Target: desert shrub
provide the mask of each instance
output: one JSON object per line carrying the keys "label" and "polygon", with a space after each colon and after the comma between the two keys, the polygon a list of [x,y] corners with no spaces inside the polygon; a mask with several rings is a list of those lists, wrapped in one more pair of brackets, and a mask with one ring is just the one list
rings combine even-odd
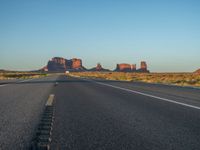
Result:
{"label": "desert shrub", "polygon": [[115,72],[78,72],[74,73],[69,73],[71,74],[80,76],[85,77],[93,78],[97,78],[111,80],[133,81],[137,81],[152,83],[157,83],[172,84],[184,86],[192,85],[193,86],[200,86],[200,75],[195,75],[191,73],[133,73]]}

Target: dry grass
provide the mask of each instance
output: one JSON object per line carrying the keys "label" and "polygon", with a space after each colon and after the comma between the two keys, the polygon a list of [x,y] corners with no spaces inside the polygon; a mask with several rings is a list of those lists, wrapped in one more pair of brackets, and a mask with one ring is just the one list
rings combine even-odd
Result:
{"label": "dry grass", "polygon": [[47,74],[42,73],[28,72],[1,72],[0,75],[0,80],[15,79],[24,79],[33,78],[37,78],[45,76],[47,76]]}
{"label": "dry grass", "polygon": [[135,81],[151,83],[156,83],[169,84],[183,86],[193,86],[200,87],[200,75],[196,74],[188,73],[132,73],[114,72],[77,72],[69,74],[79,76],[83,77],[96,78],[111,80],[130,81]]}

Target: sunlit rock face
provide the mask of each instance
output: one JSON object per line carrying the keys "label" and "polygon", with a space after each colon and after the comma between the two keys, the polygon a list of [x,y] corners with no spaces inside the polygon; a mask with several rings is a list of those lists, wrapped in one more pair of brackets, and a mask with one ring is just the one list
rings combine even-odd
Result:
{"label": "sunlit rock face", "polygon": [[67,59],[60,57],[55,57],[50,60],[48,62],[47,67],[46,65],[45,70],[52,71],[60,71],[73,70],[77,70],[81,69],[80,70],[84,68],[82,65],[82,60],[80,59],[75,58],[67,60]]}
{"label": "sunlit rock face", "polygon": [[141,72],[149,72],[148,68],[147,67],[147,63],[145,61],[141,61],[140,67],[141,68],[136,71]]}
{"label": "sunlit rock face", "polygon": [[198,74],[200,75],[200,69],[197,70],[193,73]]}
{"label": "sunlit rock face", "polygon": [[124,64],[117,64],[115,71],[127,72],[131,72],[136,71],[136,65],[132,64],[128,64],[122,63]]}
{"label": "sunlit rock face", "polygon": [[[104,69],[100,63],[97,64],[96,67],[95,67],[91,69],[86,69],[82,64],[82,60],[77,58],[67,59],[60,57],[53,57],[52,59],[48,61],[47,65],[41,69],[39,70],[44,71],[48,71],[52,72],[56,71],[57,72],[74,71],[111,71],[108,69]],[[136,64],[129,64],[125,63],[117,64],[116,69],[113,71],[124,72],[135,72],[148,73],[149,71],[147,67],[147,63],[144,61],[143,60],[140,64],[140,68],[138,69],[136,68]]]}
{"label": "sunlit rock face", "polygon": [[149,71],[147,67],[147,63],[144,61],[142,61],[140,65],[140,68],[138,69],[136,68],[136,64],[128,64],[124,63],[120,64],[117,64],[115,71],[124,72],[137,72],[148,73]]}
{"label": "sunlit rock face", "polygon": [[111,71],[108,69],[106,69],[102,67],[100,63],[98,63],[97,66],[91,69],[88,70],[91,71]]}
{"label": "sunlit rock face", "polygon": [[100,63],[98,63],[96,67],[96,71],[97,69],[98,71],[103,69]]}
{"label": "sunlit rock face", "polygon": [[145,61],[142,61],[141,64],[141,69],[146,70],[147,70],[147,65]]}
{"label": "sunlit rock face", "polygon": [[78,69],[82,67],[82,60],[80,59],[74,58],[70,60],[72,65],[71,64],[71,69]]}

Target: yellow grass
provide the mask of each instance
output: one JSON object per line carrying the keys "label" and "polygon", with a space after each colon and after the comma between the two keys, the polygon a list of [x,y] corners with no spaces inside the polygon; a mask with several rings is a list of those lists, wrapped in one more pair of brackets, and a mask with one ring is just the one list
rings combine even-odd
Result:
{"label": "yellow grass", "polygon": [[0,80],[15,79],[24,79],[33,78],[37,78],[45,76],[47,76],[47,74],[42,73],[28,72],[1,72],[0,75]]}
{"label": "yellow grass", "polygon": [[193,86],[200,87],[200,75],[196,74],[188,73],[132,73],[114,72],[75,72],[73,73],[68,74],[70,75],[74,75],[84,77],[93,78],[97,78],[111,80],[130,81],[135,81],[151,83],[159,83],[176,85],[183,86]]}

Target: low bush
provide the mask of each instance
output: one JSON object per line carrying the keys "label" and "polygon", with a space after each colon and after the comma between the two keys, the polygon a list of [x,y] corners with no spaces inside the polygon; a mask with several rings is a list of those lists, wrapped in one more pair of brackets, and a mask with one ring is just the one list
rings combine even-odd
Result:
{"label": "low bush", "polygon": [[184,86],[200,86],[200,75],[191,73],[133,73],[115,72],[73,72],[75,73],[70,73],[70,75],[74,75],[84,77],[93,78],[97,78],[111,80],[128,81],[132,81],[152,83],[157,83],[170,84]]}

